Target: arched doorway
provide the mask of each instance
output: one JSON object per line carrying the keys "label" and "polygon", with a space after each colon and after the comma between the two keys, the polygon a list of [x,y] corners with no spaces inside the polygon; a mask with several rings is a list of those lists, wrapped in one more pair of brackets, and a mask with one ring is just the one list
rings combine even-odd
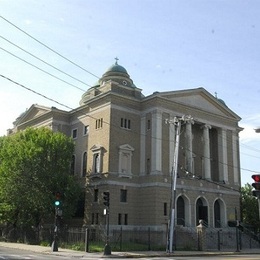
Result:
{"label": "arched doorway", "polygon": [[219,200],[216,200],[214,204],[214,224],[215,228],[220,228],[221,226],[221,210]]}
{"label": "arched doorway", "polygon": [[208,223],[208,207],[206,202],[205,199],[201,198],[199,198],[196,203],[196,221],[197,225],[199,224],[199,220],[203,220],[204,223],[207,227]]}
{"label": "arched doorway", "polygon": [[180,196],[179,198],[178,196],[177,203],[177,225],[180,225],[185,226],[185,204],[184,200],[182,196]]}
{"label": "arched doorway", "polygon": [[214,227],[216,228],[220,228],[226,225],[226,207],[224,201],[221,199],[216,199],[216,201],[214,203]]}

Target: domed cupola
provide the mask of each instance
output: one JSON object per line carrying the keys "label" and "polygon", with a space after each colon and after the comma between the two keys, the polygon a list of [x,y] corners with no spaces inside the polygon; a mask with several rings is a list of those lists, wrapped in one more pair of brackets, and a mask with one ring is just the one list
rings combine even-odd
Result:
{"label": "domed cupola", "polygon": [[115,58],[116,60],[115,64],[114,64],[108,68],[106,72],[103,75],[100,80],[101,85],[109,81],[112,81],[117,83],[120,85],[131,87],[135,87],[126,69],[122,66],[118,64],[118,58]]}
{"label": "domed cupola", "polygon": [[219,98],[218,99],[217,92],[215,92],[215,98],[216,98],[218,102],[227,107],[227,106],[224,100]]}
{"label": "domed cupola", "polygon": [[128,75],[127,70],[122,66],[117,63],[117,60],[116,63],[108,68],[106,72],[107,73],[113,72],[124,73]]}
{"label": "domed cupola", "polygon": [[135,86],[126,69],[122,66],[118,64],[118,60],[116,57],[116,62],[106,70],[102,77],[90,88],[82,95],[80,102],[80,106],[85,104],[92,99],[107,93],[113,93],[130,97],[132,97],[140,100],[143,96],[140,89]]}

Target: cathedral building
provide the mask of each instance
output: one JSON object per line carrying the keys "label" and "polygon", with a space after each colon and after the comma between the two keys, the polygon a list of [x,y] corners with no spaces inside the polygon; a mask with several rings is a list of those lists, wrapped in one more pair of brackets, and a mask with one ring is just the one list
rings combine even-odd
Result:
{"label": "cathedral building", "polygon": [[[79,107],[70,111],[65,111],[52,107],[33,105],[15,121],[14,126],[8,133],[16,132],[29,127],[48,127],[55,131],[60,131],[67,135],[72,137],[75,142],[75,152],[72,159],[71,168],[71,173],[77,177],[85,194],[85,211],[81,224],[93,227],[105,224],[103,197],[103,192],[109,192],[110,198],[110,222],[111,228],[119,229],[123,226],[129,229],[135,229],[148,227],[154,230],[166,231],[171,208],[173,163],[175,154],[175,148],[177,147],[178,157],[176,187],[176,194],[174,201],[176,211],[175,224],[184,227],[196,227],[201,219],[207,227],[222,228],[227,227],[229,221],[235,220],[235,211],[240,213],[240,186],[239,133],[242,129],[237,125],[241,118],[228,108],[226,104],[203,88],[162,92],[155,92],[148,96],[144,96],[141,89],[135,86],[126,69],[116,62],[103,75],[96,84],[85,92],[80,100]],[[194,119],[187,121],[183,120],[180,128],[178,148],[176,145],[177,126],[175,122],[188,116]]]}

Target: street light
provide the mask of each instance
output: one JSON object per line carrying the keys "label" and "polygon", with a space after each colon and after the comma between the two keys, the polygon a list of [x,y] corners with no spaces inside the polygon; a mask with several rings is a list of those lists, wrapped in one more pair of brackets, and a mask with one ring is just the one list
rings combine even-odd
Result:
{"label": "street light", "polygon": [[256,129],[254,129],[256,133],[260,133],[260,127]]}

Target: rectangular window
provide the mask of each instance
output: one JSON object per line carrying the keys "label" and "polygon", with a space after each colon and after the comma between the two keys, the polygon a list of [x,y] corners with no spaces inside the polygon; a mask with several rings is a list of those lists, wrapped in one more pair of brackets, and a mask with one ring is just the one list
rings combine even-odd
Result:
{"label": "rectangular window", "polygon": [[127,129],[131,129],[131,121],[130,120],[125,118],[121,118],[121,127]]}
{"label": "rectangular window", "polygon": [[98,189],[94,189],[94,202],[98,202],[98,194],[99,190]]}
{"label": "rectangular window", "polygon": [[78,130],[79,129],[73,129],[72,132],[72,138],[75,139],[77,138]]}
{"label": "rectangular window", "polygon": [[95,214],[93,212],[92,214],[91,217],[92,215],[91,220],[91,224],[94,224],[95,218]]}
{"label": "rectangular window", "polygon": [[89,134],[89,125],[85,125],[83,128],[83,134],[84,136]]}
{"label": "rectangular window", "polygon": [[94,128],[99,129],[103,127],[103,118],[99,118],[101,119],[97,119],[96,122],[96,127]]}
{"label": "rectangular window", "polygon": [[127,201],[127,190],[123,189],[121,189],[120,192],[120,202],[122,202],[126,203]]}
{"label": "rectangular window", "polygon": [[96,215],[95,224],[99,224],[99,213],[96,213]]}
{"label": "rectangular window", "polygon": [[128,225],[128,214],[125,214],[124,218],[125,216],[124,221],[124,225]]}
{"label": "rectangular window", "polygon": [[101,166],[100,168],[101,164],[100,159],[100,155],[101,154],[97,153],[93,155],[93,158],[94,162],[93,160],[94,165],[93,165],[94,167],[93,172],[96,173],[100,173],[101,171]]}
{"label": "rectangular window", "polygon": [[163,210],[164,213],[164,216],[167,216],[167,203],[164,203],[164,209],[163,207],[164,212]]}
{"label": "rectangular window", "polygon": [[120,212],[118,215],[118,225],[122,225],[122,214]]}

